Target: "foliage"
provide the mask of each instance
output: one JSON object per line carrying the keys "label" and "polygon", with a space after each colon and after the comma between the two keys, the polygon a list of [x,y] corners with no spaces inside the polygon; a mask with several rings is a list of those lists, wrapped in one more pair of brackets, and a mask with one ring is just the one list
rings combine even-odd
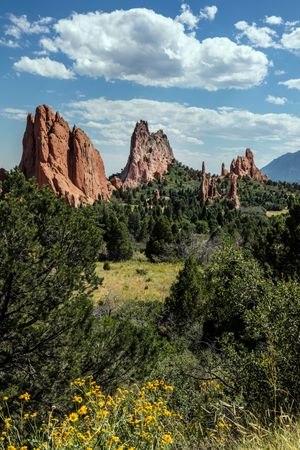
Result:
{"label": "foliage", "polygon": [[129,389],[118,388],[113,396],[105,394],[91,376],[87,379],[78,378],[72,384],[72,406],[64,417],[59,416],[50,410],[41,428],[38,424],[36,415],[27,404],[30,399],[30,395],[26,393],[21,400],[18,413],[13,418],[9,414],[8,402],[5,401],[6,416],[2,416],[2,425],[5,433],[0,441],[0,449],[31,448],[42,448],[55,450],[88,449],[100,450],[109,449],[154,449],[182,448],[184,428],[181,415],[169,409],[169,400],[174,388],[163,381],[148,382],[139,389],[136,385]]}
{"label": "foliage", "polygon": [[[103,240],[92,209],[74,209],[67,206],[64,200],[58,201],[48,189],[37,189],[33,183],[25,181],[24,176],[17,171],[8,175],[0,199],[0,331],[0,389],[9,386],[34,386],[37,397],[43,391],[50,390],[69,374],[75,373],[82,345],[83,336],[87,334],[92,322],[92,305],[89,299],[89,293],[102,282],[95,274],[96,263]],[[57,366],[56,361],[62,361]]]}
{"label": "foliage", "polygon": [[191,257],[186,261],[183,269],[179,273],[176,281],[171,288],[169,297],[166,298],[165,305],[165,312],[168,321],[173,322],[173,320],[178,328],[189,326],[201,313],[201,309],[203,308],[203,302],[201,276],[196,260]]}

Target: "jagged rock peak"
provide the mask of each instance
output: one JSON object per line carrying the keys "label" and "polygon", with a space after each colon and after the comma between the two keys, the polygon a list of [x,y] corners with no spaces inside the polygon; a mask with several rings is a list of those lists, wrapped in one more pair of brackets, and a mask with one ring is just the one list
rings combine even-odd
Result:
{"label": "jagged rock peak", "polygon": [[225,177],[228,173],[228,171],[225,167],[225,165],[223,161],[221,168],[221,177]]}
{"label": "jagged rock peak", "polygon": [[245,152],[245,157],[239,156],[231,162],[230,173],[233,173],[241,177],[248,177],[254,180],[263,182],[267,181],[268,177],[259,170],[256,166],[254,162],[254,157],[253,153],[251,149],[247,148]]}
{"label": "jagged rock peak", "polygon": [[234,202],[235,206],[237,209],[240,208],[240,201],[238,195],[238,191],[237,182],[238,176],[235,174],[230,174],[230,191],[229,198]]}
{"label": "jagged rock peak", "polygon": [[71,131],[67,122],[62,118],[58,112],[54,113],[48,105],[41,105],[36,108],[35,116],[28,114],[27,123],[23,139],[23,151],[20,168],[27,178],[35,177],[39,186],[47,185],[59,196],[64,196],[70,205],[77,206],[84,204],[91,204],[101,198],[106,199],[110,197],[112,187],[106,178],[104,166],[101,156],[85,133],[81,129],[74,126]]}
{"label": "jagged rock peak", "polygon": [[162,130],[152,133],[149,132],[148,123],[142,120],[136,124],[131,140],[130,154],[126,166],[122,172],[120,177],[123,183],[123,189],[132,188],[156,179],[162,178],[167,172],[170,165],[174,163],[174,158],[173,151],[167,137]]}

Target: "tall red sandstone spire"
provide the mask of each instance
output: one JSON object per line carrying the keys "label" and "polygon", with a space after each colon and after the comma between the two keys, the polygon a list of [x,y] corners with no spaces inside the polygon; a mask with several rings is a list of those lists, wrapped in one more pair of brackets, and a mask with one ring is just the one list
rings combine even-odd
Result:
{"label": "tall red sandstone spire", "polygon": [[103,161],[99,153],[94,147],[87,135],[81,129],[74,126],[73,131],[69,128],[68,124],[58,113],[54,113],[49,106],[44,105],[37,107],[35,116],[28,114],[27,124],[23,139],[23,154],[20,164],[20,168],[27,178],[35,177],[39,186],[48,185],[57,195],[65,197],[69,203],[75,206],[82,204],[91,204],[100,198],[107,199],[110,195],[110,184],[106,178]]}
{"label": "tall red sandstone spire", "polygon": [[122,172],[120,177],[123,183],[123,188],[133,188],[158,178],[160,178],[167,172],[169,167],[174,161],[173,151],[167,137],[161,129],[155,133],[150,133],[147,122],[141,121],[137,123],[131,139],[131,143],[130,154],[126,166]]}

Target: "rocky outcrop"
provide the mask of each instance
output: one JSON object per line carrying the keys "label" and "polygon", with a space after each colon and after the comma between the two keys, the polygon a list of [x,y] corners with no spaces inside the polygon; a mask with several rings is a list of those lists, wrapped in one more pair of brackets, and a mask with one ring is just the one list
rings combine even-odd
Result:
{"label": "rocky outcrop", "polygon": [[200,192],[200,197],[203,202],[205,202],[208,198],[208,181],[205,168],[205,163],[203,160],[202,165],[201,177]]}
{"label": "rocky outcrop", "polygon": [[238,191],[237,184],[238,176],[235,174],[230,174],[230,190],[229,199],[233,201],[234,204],[237,209],[240,208],[240,201],[238,195]]}
{"label": "rocky outcrop", "polygon": [[205,168],[205,164],[203,161],[202,166],[201,178],[200,193],[200,197],[203,203],[207,201],[211,201],[217,198],[221,198],[222,197],[217,188],[217,177],[214,176],[210,177],[207,176]]}
{"label": "rocky outcrop", "polygon": [[228,175],[229,171],[225,168],[225,164],[223,163],[222,162],[221,171],[221,177],[226,177],[224,176]]}
{"label": "rocky outcrop", "polygon": [[109,198],[111,192],[110,184],[106,178],[104,166],[101,156],[85,133],[81,129],[74,126],[71,131],[68,124],[58,113],[54,113],[49,106],[44,105],[37,107],[35,116],[28,114],[27,124],[23,139],[23,154],[20,164],[20,168],[27,178],[35,177],[39,186],[47,185],[59,196],[64,196],[70,205],[77,206],[84,204],[93,204],[96,200]]}
{"label": "rocky outcrop", "polygon": [[241,177],[248,177],[256,181],[262,182],[267,181],[268,177],[259,170],[256,166],[254,162],[254,157],[253,153],[251,149],[247,148],[244,157],[238,155],[237,159],[233,159],[230,169],[230,173],[233,173]]}
{"label": "rocky outcrop", "polygon": [[[202,170],[200,190],[200,197],[203,203],[217,199],[228,199],[232,201],[236,208],[240,208],[240,202],[238,194],[238,188],[237,181],[239,177],[248,177],[255,181],[264,182],[268,180],[268,177],[257,168],[254,162],[253,152],[248,148],[245,153],[245,157],[239,156],[231,162],[230,172],[225,168],[225,164],[222,163],[220,176],[213,176],[209,178],[206,174],[205,169],[205,162],[202,163]],[[230,189],[229,193],[220,194],[217,187],[217,181],[222,181],[229,175],[230,182]]]}
{"label": "rocky outcrop", "polygon": [[167,137],[161,129],[155,133],[150,133],[147,122],[141,121],[137,123],[131,139],[131,143],[130,154],[126,166],[122,172],[120,177],[123,184],[123,189],[134,188],[140,185],[156,179],[161,179],[167,172],[169,167],[174,161],[173,151]]}
{"label": "rocky outcrop", "polygon": [[117,190],[121,190],[123,186],[123,182],[122,181],[118,176],[114,175],[115,176],[112,176],[109,180],[113,187]]}

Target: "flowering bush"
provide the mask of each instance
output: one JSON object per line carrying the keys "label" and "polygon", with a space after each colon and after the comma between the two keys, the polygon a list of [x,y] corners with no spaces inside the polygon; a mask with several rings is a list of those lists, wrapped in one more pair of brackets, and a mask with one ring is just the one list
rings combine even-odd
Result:
{"label": "flowering bush", "polygon": [[163,381],[148,382],[141,389],[134,385],[132,389],[118,389],[113,396],[104,394],[93,378],[87,379],[77,379],[71,383],[73,406],[68,413],[62,417],[55,415],[55,409],[48,413],[47,419],[42,422],[38,418],[37,413],[30,408],[30,396],[27,392],[18,397],[19,406],[17,415],[12,417],[9,413],[9,400],[7,396],[3,397],[3,402],[0,412],[0,450],[7,450],[74,450],[99,450],[103,449],[132,450],[182,448],[184,426],[181,416],[168,408],[168,400],[174,388]]}

